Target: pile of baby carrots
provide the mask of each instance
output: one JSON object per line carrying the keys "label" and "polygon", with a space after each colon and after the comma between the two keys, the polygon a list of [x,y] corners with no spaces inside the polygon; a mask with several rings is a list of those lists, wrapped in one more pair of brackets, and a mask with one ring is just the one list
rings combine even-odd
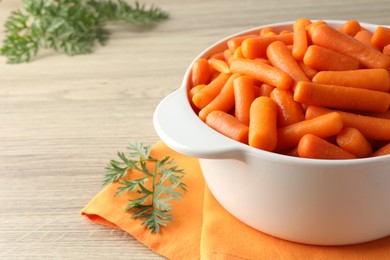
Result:
{"label": "pile of baby carrots", "polygon": [[209,57],[196,60],[191,70],[191,79],[188,95],[191,104],[201,120],[220,133],[233,139],[259,149],[299,157],[321,159],[348,159],[372,157],[390,154],[390,29],[379,26],[372,32],[366,29],[356,20],[347,21],[338,28],[334,28],[323,21],[312,21],[306,18],[298,18],[290,30],[277,31],[270,27],[263,28],[257,33],[232,38],[226,41],[226,49]]}

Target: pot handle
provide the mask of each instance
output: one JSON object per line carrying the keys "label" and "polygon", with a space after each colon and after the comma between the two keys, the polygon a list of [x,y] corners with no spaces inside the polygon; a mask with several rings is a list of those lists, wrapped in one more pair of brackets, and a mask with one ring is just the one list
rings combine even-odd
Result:
{"label": "pot handle", "polygon": [[164,143],[177,152],[193,157],[209,159],[237,159],[241,153],[239,147],[242,144],[222,135],[205,124],[193,111],[189,103],[185,89],[181,87],[164,98],[158,105],[153,116],[153,122],[155,130]]}

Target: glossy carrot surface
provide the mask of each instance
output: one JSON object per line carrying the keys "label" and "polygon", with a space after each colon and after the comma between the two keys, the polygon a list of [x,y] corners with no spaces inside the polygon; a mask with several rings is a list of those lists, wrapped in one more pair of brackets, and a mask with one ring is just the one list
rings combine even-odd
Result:
{"label": "glossy carrot surface", "polygon": [[318,45],[351,57],[359,61],[364,67],[369,68],[386,68],[386,69],[390,67],[390,57],[385,55],[376,49],[372,48],[350,36],[336,30],[328,25],[324,24],[316,27],[312,34],[312,40],[314,44]]}
{"label": "glossy carrot surface", "polygon": [[250,108],[249,140],[248,141],[249,145],[253,147],[268,151],[274,151],[277,144],[277,110],[276,105],[273,100],[267,97],[259,97],[255,99]]}
{"label": "glossy carrot surface", "polygon": [[332,28],[324,21],[314,21],[304,18],[298,18],[289,29],[280,31],[276,28],[269,27],[227,40],[225,49],[218,49],[218,52],[209,54],[207,58],[200,58],[194,63],[188,88],[188,95],[191,105],[201,120],[217,131],[233,139],[258,149],[293,156],[322,159],[342,159],[363,158],[387,154],[390,139],[390,43],[387,39],[388,29],[379,28],[374,32],[367,31],[357,20],[349,20],[337,28]]}
{"label": "glossy carrot surface", "polygon": [[297,151],[299,156],[304,158],[321,159],[337,159],[335,160],[344,159],[354,159],[357,157],[352,154],[338,146],[331,143],[321,138],[311,134],[308,134],[303,136],[299,142]]}

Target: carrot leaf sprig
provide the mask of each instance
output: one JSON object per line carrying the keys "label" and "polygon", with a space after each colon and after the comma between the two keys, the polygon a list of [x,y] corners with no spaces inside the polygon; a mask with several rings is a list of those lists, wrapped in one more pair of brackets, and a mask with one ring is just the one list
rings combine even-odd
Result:
{"label": "carrot leaf sprig", "polygon": [[60,53],[64,53],[71,56],[74,55],[92,53],[95,42],[103,45],[106,43],[109,37],[109,31],[104,27],[108,22],[119,21],[123,21],[131,25],[139,26],[148,25],[168,18],[168,14],[155,6],[147,7],[137,2],[132,6],[123,0],[22,0],[21,8],[12,12],[5,22],[5,29],[6,35],[3,41],[3,45],[0,50],[0,54],[7,57],[7,63],[15,63],[30,62],[37,54],[42,49],[52,49]]}
{"label": "carrot leaf sprig", "polygon": [[[128,146],[128,155],[122,152],[118,152],[119,160],[111,160],[106,168],[103,184],[107,184],[115,182],[119,183],[118,190],[116,194],[117,196],[127,192],[137,195],[134,199],[130,199],[125,209],[130,212],[132,217],[143,219],[142,225],[144,225],[154,233],[159,233],[162,226],[167,226],[168,222],[173,222],[173,218],[171,204],[171,200],[180,200],[184,192],[186,192],[186,184],[182,182],[185,172],[179,168],[175,161],[168,156],[161,159],[155,158],[150,155],[151,147],[140,143],[135,143]],[[133,177],[134,170],[142,173],[142,176]]]}

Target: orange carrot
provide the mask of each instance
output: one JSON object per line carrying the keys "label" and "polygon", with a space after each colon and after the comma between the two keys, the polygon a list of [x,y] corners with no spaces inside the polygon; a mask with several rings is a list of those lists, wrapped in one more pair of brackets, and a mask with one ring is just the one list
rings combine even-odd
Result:
{"label": "orange carrot", "polygon": [[316,75],[318,71],[306,65],[303,61],[300,61],[298,62],[301,68],[309,79],[311,79]]}
{"label": "orange carrot", "polygon": [[342,86],[321,84],[310,82],[304,82],[302,81],[297,84],[294,94],[294,100],[303,104],[328,107],[342,109],[358,110],[372,112],[384,112],[389,109],[390,101],[390,94],[383,92]]}
{"label": "orange carrot", "polygon": [[382,51],[383,53],[384,54],[388,56],[390,56],[390,44],[389,44],[385,46],[384,47]]}
{"label": "orange carrot", "polygon": [[207,85],[201,84],[196,86],[195,86],[191,88],[188,92],[188,99],[191,106],[195,113],[198,114],[199,110],[195,105],[192,100],[193,96]]}
{"label": "orange carrot", "polygon": [[284,43],[279,41],[275,41],[268,46],[267,51],[267,56],[272,65],[277,68],[285,72],[293,79],[295,84],[291,87],[294,89],[296,83],[300,81],[310,81],[306,75],[287,47]]}
{"label": "orange carrot", "polygon": [[233,54],[233,58],[239,58],[237,59],[244,58],[243,53],[242,55],[242,50],[241,46],[240,46],[236,48]]}
{"label": "orange carrot", "polygon": [[306,134],[313,134],[317,136],[322,138],[326,138],[335,135],[340,132],[343,127],[343,122],[341,116],[337,112],[326,114],[325,115],[308,120],[301,121],[284,127],[279,128],[277,132],[278,140],[276,151],[281,151],[292,148],[297,145],[300,139]]}
{"label": "orange carrot", "polygon": [[232,52],[234,52],[236,48],[240,47],[242,43],[245,39],[253,37],[257,37],[259,35],[254,34],[250,34],[248,35],[238,36],[227,40],[228,49]]}
{"label": "orange carrot", "polygon": [[200,84],[198,85],[197,85],[191,88],[188,93],[188,97],[191,102],[192,102],[192,100],[193,96],[206,86],[205,84]]}
{"label": "orange carrot", "polygon": [[234,106],[234,94],[233,83],[235,79],[240,75],[238,74],[234,74],[230,76],[230,77],[226,82],[220,92],[213,100],[200,110],[198,116],[205,122],[207,115],[213,111],[219,110],[220,111],[227,112],[233,108]]}
{"label": "orange carrot", "polygon": [[276,35],[276,34],[273,28],[271,27],[264,27],[266,28],[262,28],[259,33],[260,36],[275,35]]}
{"label": "orange carrot", "polygon": [[389,72],[384,69],[359,69],[361,70],[337,71],[320,71],[313,77],[312,81],[316,83],[326,84],[331,85],[337,85],[349,87],[360,88],[380,91],[387,92],[390,88],[390,79]]}
{"label": "orange carrot", "polygon": [[308,47],[308,48],[304,56],[303,61],[306,65],[314,69],[319,70],[351,70],[359,68],[359,61],[355,59],[337,52],[331,50],[317,45],[312,45]]}
{"label": "orange carrot", "polygon": [[390,153],[390,142],[388,143],[377,150],[370,156],[374,157],[378,156],[389,155]]}
{"label": "orange carrot", "polygon": [[223,87],[231,75],[230,74],[220,73],[215,79],[208,84],[201,90],[194,95],[192,99],[193,102],[196,107],[200,109],[204,108],[207,104],[211,102],[220,92]]}
{"label": "orange carrot", "polygon": [[316,27],[323,24],[327,24],[325,23],[327,22],[320,20],[313,22],[309,24],[306,26],[306,30],[308,35],[308,39],[311,41],[312,34]]}
{"label": "orange carrot", "polygon": [[302,60],[306,51],[308,47],[308,42],[306,28],[311,22],[309,19],[305,18],[300,18],[295,21],[293,25],[294,39],[292,53],[293,57],[297,60]]}
{"label": "orange carrot", "polygon": [[377,47],[381,50],[383,49],[383,47],[389,44],[390,44],[390,28],[382,27],[383,26],[378,26],[374,32],[372,36],[371,41],[372,45],[376,46]]}
{"label": "orange carrot", "polygon": [[223,73],[228,74],[230,73],[230,69],[229,66],[226,61],[219,59],[214,58],[210,58],[208,61],[209,65],[214,69],[219,72]]}
{"label": "orange carrot", "polygon": [[356,156],[333,144],[328,142],[321,138],[311,134],[306,134],[300,139],[298,146],[298,152],[299,156],[304,158],[321,159],[338,159],[336,160],[345,159],[355,159]]}
{"label": "orange carrot", "polygon": [[367,30],[361,30],[355,34],[354,38],[365,44],[369,46],[374,47],[371,42],[371,40],[373,33]]}
{"label": "orange carrot", "polygon": [[333,28],[327,25],[318,25],[314,30],[312,35],[312,39],[313,43],[351,57],[359,61],[364,67],[369,68],[383,68],[388,69],[390,66],[390,57],[385,55],[376,49],[372,48],[350,36],[340,32]]}
{"label": "orange carrot", "polygon": [[278,126],[281,127],[296,123],[304,120],[304,112],[301,105],[293,100],[293,92],[290,90],[281,90],[276,88],[270,93],[270,98],[276,103],[277,107],[278,116],[277,117]]}
{"label": "orange carrot", "polygon": [[248,126],[249,124],[250,107],[255,98],[256,98],[254,82],[252,78],[247,76],[241,76],[236,78],[233,83],[234,87],[235,113],[235,117]]}
{"label": "orange carrot", "polygon": [[249,128],[233,116],[229,114],[222,111],[213,111],[207,116],[206,120],[206,124],[215,130],[224,135],[237,141],[247,144],[248,140],[248,132]]}
{"label": "orange carrot", "polygon": [[359,22],[355,20],[351,20],[347,21],[338,28],[339,31],[349,35],[353,37],[354,36],[360,31],[361,31],[361,27]]}
{"label": "orange carrot", "polygon": [[[355,128],[361,132],[365,138],[370,139],[382,140],[386,140],[390,141],[390,119],[379,118],[367,116],[346,112],[341,111],[337,111],[341,116],[345,127],[351,127]],[[306,111],[305,117],[307,120],[317,118],[315,117],[326,115],[324,114],[335,112],[335,110],[330,109],[322,107],[313,106],[309,106]]]}
{"label": "orange carrot", "polygon": [[293,156],[328,159],[364,158],[390,152],[384,148],[385,152],[380,152],[380,148],[390,144],[390,29],[379,26],[374,33],[364,28],[355,20],[348,21],[336,29],[321,21],[312,22],[306,18],[298,18],[289,31],[265,27],[251,34],[243,35],[229,39],[214,53],[209,53],[208,58],[200,58],[194,62],[188,82],[188,96],[191,106],[200,119],[217,131],[228,137],[256,148]]}
{"label": "orange carrot", "polygon": [[347,151],[359,158],[369,157],[372,153],[372,149],[371,145],[361,132],[354,128],[348,127],[346,128],[345,128],[337,135],[336,140],[337,144],[342,148]]}
{"label": "orange carrot", "polygon": [[341,112],[337,110],[334,110],[327,108],[319,106],[310,105],[308,106],[307,107],[305,113],[305,120],[313,119],[314,118],[319,116],[324,115],[331,112]]}
{"label": "orange carrot", "polygon": [[255,79],[282,89],[286,89],[290,88],[292,81],[291,77],[286,73],[274,67],[264,63],[248,59],[233,59],[230,65],[230,68],[233,73],[239,73],[253,77]]}
{"label": "orange carrot", "polygon": [[262,57],[265,57],[266,53],[266,50],[269,44],[275,41],[281,41],[288,45],[293,43],[294,38],[294,33],[292,32],[290,33],[289,33],[278,35],[263,36],[251,37],[244,40],[241,45],[243,54],[246,58],[250,59]]}
{"label": "orange carrot", "polygon": [[192,86],[194,86],[202,84],[208,84],[209,81],[211,76],[209,63],[208,63],[207,59],[203,58],[199,58],[199,59],[195,61],[192,67],[191,72],[191,78]]}
{"label": "orange carrot", "polygon": [[275,89],[275,87],[265,83],[263,83],[260,87],[259,91],[259,95],[257,96],[263,96],[270,97],[271,92]]}
{"label": "orange carrot", "polygon": [[249,135],[248,144],[253,147],[268,151],[272,151],[275,149],[277,142],[277,110],[276,105],[273,100],[267,97],[257,97],[252,103],[250,108],[250,112]]}

